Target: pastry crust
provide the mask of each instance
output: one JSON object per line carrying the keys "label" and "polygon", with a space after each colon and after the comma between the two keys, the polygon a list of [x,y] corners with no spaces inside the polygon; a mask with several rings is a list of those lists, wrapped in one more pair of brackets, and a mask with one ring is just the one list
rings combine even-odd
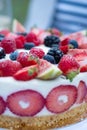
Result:
{"label": "pastry crust", "polygon": [[87,103],[85,103],[75,108],[72,108],[72,109],[60,114],[57,114],[48,116],[32,117],[20,117],[22,118],[17,117],[3,116],[4,115],[0,116],[0,127],[5,128],[7,128],[11,130],[29,130],[27,129],[32,130],[43,130],[47,129],[46,130],[54,128],[57,128],[69,125],[75,123],[76,123],[86,118],[87,116]]}

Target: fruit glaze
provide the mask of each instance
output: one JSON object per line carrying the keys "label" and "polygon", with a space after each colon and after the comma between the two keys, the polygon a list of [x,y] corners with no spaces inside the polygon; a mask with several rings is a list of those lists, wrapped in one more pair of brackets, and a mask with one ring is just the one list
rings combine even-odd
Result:
{"label": "fruit glaze", "polygon": [[86,31],[83,31],[71,34],[67,36],[63,36],[59,30],[55,29],[44,30],[36,28],[32,28],[29,33],[23,32],[17,32],[13,33],[8,30],[4,30],[0,31],[0,107],[0,127],[6,128],[21,129],[26,129],[28,128],[38,130],[54,128],[57,128],[81,121],[82,119],[86,118],[87,110],[87,78],[86,80],[87,74],[87,42]]}

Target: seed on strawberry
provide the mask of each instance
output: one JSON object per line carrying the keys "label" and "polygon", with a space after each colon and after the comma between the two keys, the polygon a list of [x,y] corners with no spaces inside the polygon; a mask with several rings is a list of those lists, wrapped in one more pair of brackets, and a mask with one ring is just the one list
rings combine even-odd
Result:
{"label": "seed on strawberry", "polygon": [[78,89],[77,93],[78,91],[77,101],[76,99],[76,104],[82,103],[85,98],[87,91],[86,85],[84,81],[80,81],[77,89]]}
{"label": "seed on strawberry", "polygon": [[71,85],[60,85],[60,86],[53,88],[49,93],[46,98],[46,106],[48,110],[54,113],[59,113],[63,112],[67,110],[75,103],[77,96],[77,88],[75,86]]}
{"label": "seed on strawberry", "polygon": [[4,112],[6,108],[6,104],[2,97],[0,95],[0,114],[4,113]]}
{"label": "seed on strawberry", "polygon": [[13,93],[7,97],[7,105],[11,112],[17,115],[22,116],[33,116],[40,112],[43,108],[45,103],[45,101],[43,97],[39,92],[32,90],[27,89],[29,90],[24,90]]}
{"label": "seed on strawberry", "polygon": [[34,55],[40,58],[40,59],[43,58],[44,54],[45,56],[45,51],[44,53],[43,49],[39,48],[32,48],[29,53],[30,54]]}
{"label": "seed on strawberry", "polygon": [[21,65],[20,63],[16,61],[7,60],[3,60],[1,61],[0,62],[0,77],[5,76],[11,76],[23,67]]}
{"label": "seed on strawberry", "polygon": [[6,53],[10,53],[16,50],[16,43],[15,39],[9,38],[5,38],[1,41],[1,45],[4,49]]}
{"label": "seed on strawberry", "polygon": [[39,63],[39,58],[37,56],[31,55],[26,52],[20,52],[17,58],[17,61],[20,62],[23,67],[34,65]]}
{"label": "seed on strawberry", "polygon": [[69,79],[71,80],[69,81],[72,81],[74,77],[78,74],[80,69],[80,65],[79,64],[73,56],[69,55],[64,55],[60,60],[59,64],[58,65],[58,66],[65,76]]}
{"label": "seed on strawberry", "polygon": [[37,76],[38,72],[38,65],[33,65],[31,66],[22,68],[22,69],[16,72],[13,76],[16,80],[20,80],[25,81],[33,79]]}

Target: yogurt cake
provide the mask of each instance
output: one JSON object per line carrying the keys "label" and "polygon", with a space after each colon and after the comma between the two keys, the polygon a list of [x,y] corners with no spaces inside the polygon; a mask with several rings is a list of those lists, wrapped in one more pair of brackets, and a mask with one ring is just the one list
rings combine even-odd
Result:
{"label": "yogurt cake", "polygon": [[0,31],[0,90],[0,127],[3,128],[19,130],[28,130],[26,129],[35,130],[41,130],[58,128],[66,126],[80,121],[87,117],[87,58],[87,45],[86,31],[77,32],[68,36],[63,36],[57,29],[43,30],[34,28],[27,33],[23,32],[19,32],[13,33],[7,30]]}

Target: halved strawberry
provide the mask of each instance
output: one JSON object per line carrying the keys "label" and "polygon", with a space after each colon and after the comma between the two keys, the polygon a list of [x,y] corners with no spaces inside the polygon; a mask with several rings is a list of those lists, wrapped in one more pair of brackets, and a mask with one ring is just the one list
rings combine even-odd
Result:
{"label": "halved strawberry", "polygon": [[70,55],[64,55],[60,60],[59,64],[58,65],[58,66],[65,76],[69,79],[70,79],[71,82],[75,76],[79,73],[80,67],[80,66],[74,57]]}
{"label": "halved strawberry", "polygon": [[2,97],[0,95],[0,114],[4,113],[4,112],[6,108],[6,104]]}
{"label": "halved strawberry", "polygon": [[84,81],[80,81],[77,89],[78,89],[78,94],[76,102],[76,104],[82,103],[86,95],[87,91],[86,85]]}
{"label": "halved strawberry", "polygon": [[38,65],[33,65],[31,66],[22,68],[22,69],[16,72],[13,76],[16,80],[20,80],[25,81],[30,80],[36,77],[38,73]]}
{"label": "halved strawberry", "polygon": [[22,116],[33,116],[40,112],[43,108],[45,104],[45,101],[43,97],[39,92],[33,90],[29,90],[29,89],[27,90],[23,90],[13,93],[7,97],[7,105],[11,112],[17,115]]}
{"label": "halved strawberry", "polygon": [[67,110],[75,103],[77,96],[77,88],[75,86],[71,85],[62,85],[58,86],[52,89],[49,93],[46,98],[46,106],[48,110],[54,113],[59,113],[63,112]]}

